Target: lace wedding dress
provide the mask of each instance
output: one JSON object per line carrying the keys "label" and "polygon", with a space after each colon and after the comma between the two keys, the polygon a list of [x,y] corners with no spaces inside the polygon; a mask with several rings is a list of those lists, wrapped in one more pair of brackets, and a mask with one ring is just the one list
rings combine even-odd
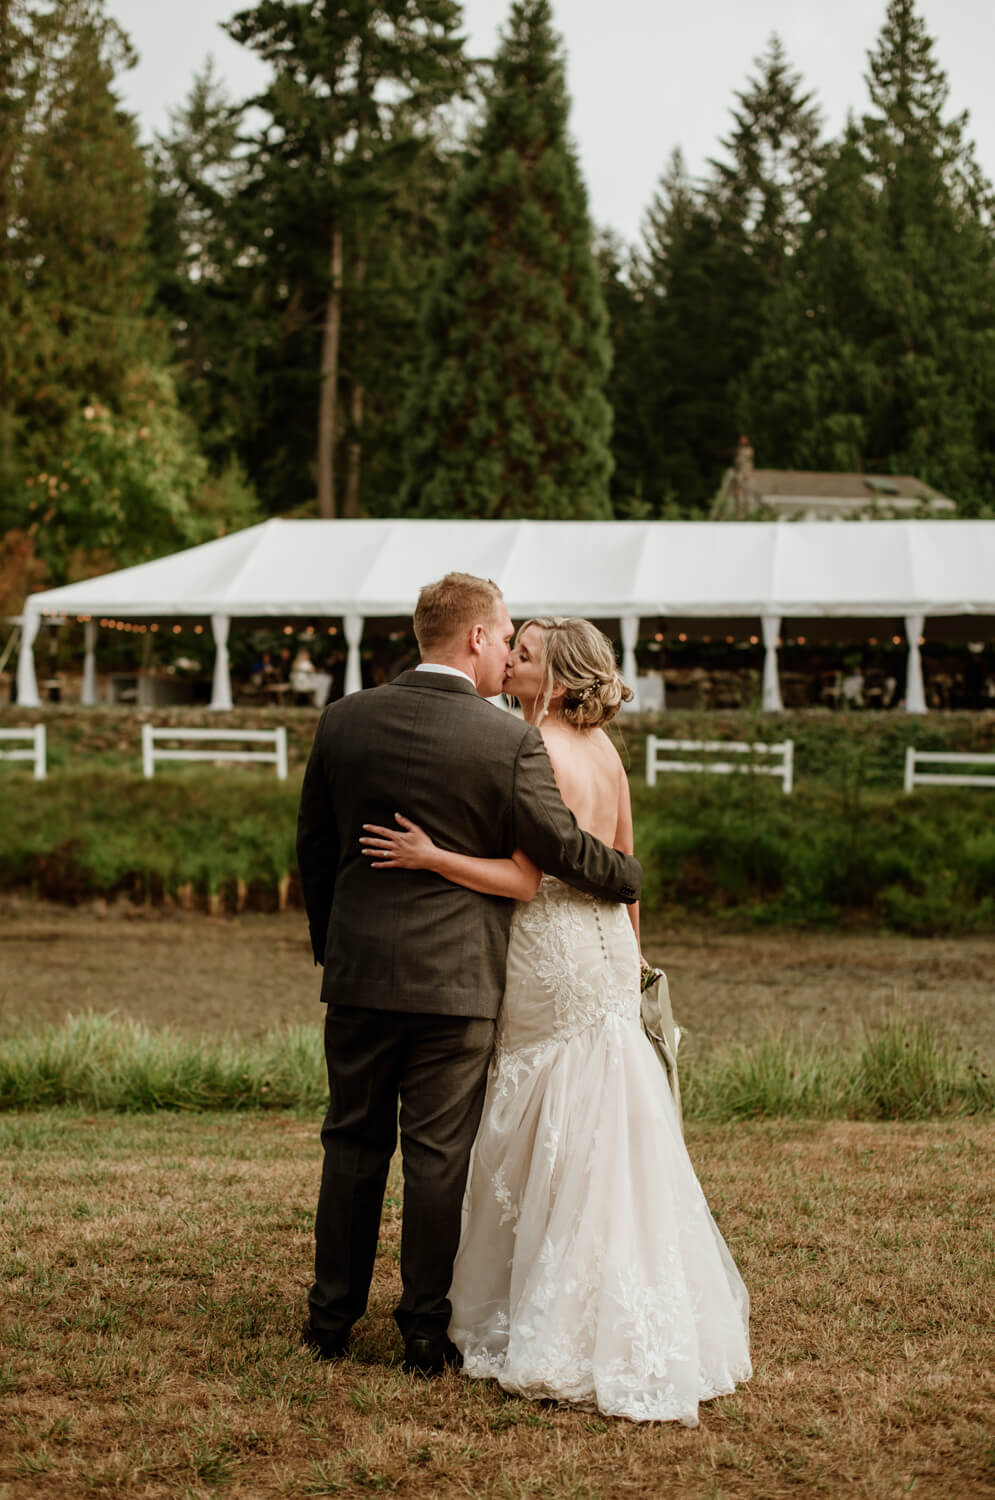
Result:
{"label": "lace wedding dress", "polygon": [[507,985],[481,1126],[475,1144],[453,1283],[450,1336],[462,1352],[467,1375],[496,1378],[506,1390],[534,1398],[549,1398],[636,1420],[673,1420],[696,1426],[698,1403],[731,1390],[750,1375],[747,1292],[711,1216],[687,1154],[663,1070],[640,1028],[639,953],[625,908],[580,893],[545,875],[534,900],[515,909],[509,952]]}

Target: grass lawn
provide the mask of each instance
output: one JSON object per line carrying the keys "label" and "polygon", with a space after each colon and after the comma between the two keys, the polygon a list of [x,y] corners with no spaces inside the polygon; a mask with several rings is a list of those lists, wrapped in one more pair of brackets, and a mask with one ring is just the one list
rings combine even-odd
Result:
{"label": "grass lawn", "polygon": [[995,1337],[991,1317],[995,1244],[991,1214],[995,1123],[980,1119],[897,1125],[852,1123],[693,1126],[688,1141],[709,1200],[753,1295],[754,1380],[739,1392],[702,1409],[700,1428],[643,1427],[505,1397],[496,1387],[452,1375],[427,1383],[403,1374],[390,1311],[398,1291],[399,1184],[392,1178],[370,1312],[357,1332],[353,1358],[334,1367],[314,1366],[296,1343],[309,1271],[311,1218],[318,1177],[317,1125],[288,1116],[53,1114],[0,1115],[0,1269],[7,1292],[0,1318],[0,1492],[6,1500],[88,1495],[493,1497],[752,1496],[995,1496]]}

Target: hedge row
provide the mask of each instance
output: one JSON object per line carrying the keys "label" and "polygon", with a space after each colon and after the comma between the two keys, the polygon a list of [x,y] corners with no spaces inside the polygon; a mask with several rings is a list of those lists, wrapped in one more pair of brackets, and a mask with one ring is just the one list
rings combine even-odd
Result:
{"label": "hedge row", "polygon": [[[649,915],[700,912],[744,924],[827,924],[866,919],[885,927],[923,934],[995,931],[995,800],[984,789],[881,790],[863,772],[859,760],[839,753],[835,781],[802,782],[788,798],[771,778],[669,776],[651,791],[633,774],[637,850],[645,869],[644,906]],[[24,770],[4,769],[4,813],[0,821],[0,890],[30,890],[48,898],[73,902],[122,894],[135,901],[173,901],[220,910],[283,905],[297,901],[294,852],[297,779],[283,783],[259,768],[172,768],[148,782],[131,770],[68,768],[35,784]]]}

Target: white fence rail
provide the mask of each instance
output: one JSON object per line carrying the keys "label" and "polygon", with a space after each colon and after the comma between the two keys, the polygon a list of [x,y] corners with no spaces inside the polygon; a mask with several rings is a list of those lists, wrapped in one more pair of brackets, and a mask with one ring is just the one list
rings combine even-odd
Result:
{"label": "white fence rail", "polygon": [[975,754],[959,752],[944,752],[922,751],[909,746],[906,752],[904,786],[905,793],[911,793],[916,785],[939,785],[995,787],[995,775],[948,772],[933,773],[918,771],[918,766],[923,763],[936,763],[955,766],[989,765],[995,767],[995,754]]}
{"label": "white fence rail", "polygon": [[[720,774],[750,773],[780,778],[784,794],[791,793],[793,785],[793,739],[775,743],[722,741],[716,742],[666,739],[648,735],[646,743],[646,778],[648,787],[655,787],[658,772],[692,773],[705,772]],[[714,760],[706,757],[728,753],[742,757],[749,755],[749,760]],[[662,751],[667,755],[678,752],[695,759],[659,758]],[[767,763],[758,765],[756,757],[763,757]]]}
{"label": "white fence rail", "polygon": [[33,762],[35,779],[45,779],[47,772],[46,730],[44,725],[38,724],[29,729],[0,729],[0,741],[28,741],[29,748],[13,750],[0,750],[0,760],[27,761]]}
{"label": "white fence rail", "polygon": [[[282,726],[270,731],[244,731],[197,729],[157,728],[145,723],[142,728],[142,751],[143,773],[146,778],[154,777],[156,761],[246,762],[275,765],[279,780],[286,780],[288,772],[286,729]],[[161,749],[159,741],[178,741],[210,742],[214,749]],[[263,750],[231,749],[231,742],[266,742],[271,748]]]}

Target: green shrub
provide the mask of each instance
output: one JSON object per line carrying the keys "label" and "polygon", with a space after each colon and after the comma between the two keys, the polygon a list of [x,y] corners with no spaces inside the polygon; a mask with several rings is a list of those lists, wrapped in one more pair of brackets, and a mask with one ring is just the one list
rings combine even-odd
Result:
{"label": "green shrub", "polygon": [[645,902],[648,910],[726,915],[750,923],[832,923],[868,916],[896,929],[923,934],[995,930],[995,835],[977,829],[978,795],[969,789],[932,789],[923,797],[855,788],[851,779],[836,786],[803,784],[788,798],[767,780],[672,775],[652,789],[634,784],[637,848],[646,873]]}
{"label": "green shrub", "polygon": [[[625,729],[631,760],[637,850],[645,869],[643,904],[649,914],[701,913],[744,924],[836,924],[859,919],[918,934],[995,931],[995,840],[992,793],[982,789],[924,788],[907,797],[902,790],[902,762],[906,743],[983,751],[995,736],[995,714],[917,720],[899,715],[791,715],[778,719],[776,733],[795,736],[798,779],[792,796],[784,796],[774,779],[749,776],[666,775],[652,791],[645,786],[642,727]],[[54,715],[49,739],[65,760],[40,784],[20,767],[0,766],[5,815],[0,819],[0,888],[30,888],[49,898],[73,901],[122,891],[138,900],[178,896],[266,905],[294,896],[296,808],[301,764],[315,721],[311,713],[294,720],[295,758],[291,780],[281,784],[267,767],[172,766],[146,782],[140,774],[136,717],[122,710]],[[667,716],[666,729],[675,736],[716,739],[771,735],[770,721],[743,713]],[[273,723],[263,710],[230,720]],[[157,719],[193,717],[166,710]]]}

